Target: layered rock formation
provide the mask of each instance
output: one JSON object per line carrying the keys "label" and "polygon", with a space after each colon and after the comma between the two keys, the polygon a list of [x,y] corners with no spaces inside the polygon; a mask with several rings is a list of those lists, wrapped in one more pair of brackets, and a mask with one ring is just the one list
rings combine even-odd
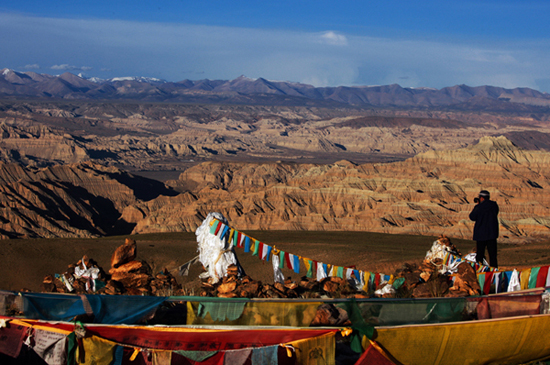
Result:
{"label": "layered rock formation", "polygon": [[[245,230],[355,230],[407,234],[437,235],[444,234],[451,237],[471,238],[473,223],[467,217],[473,206],[473,199],[481,189],[488,189],[501,208],[501,240],[519,242],[550,235],[550,184],[549,180],[550,152],[521,150],[504,137],[485,137],[477,145],[458,150],[425,152],[402,162],[358,165],[345,161],[327,165],[278,163],[249,164],[209,162],[190,168],[169,185],[185,193],[173,198],[160,197],[145,203],[139,202],[125,209],[122,216],[136,224],[134,233],[166,231],[194,230],[209,212],[218,211],[228,218],[233,226]],[[142,212],[143,218],[132,220],[136,211]]]}
{"label": "layered rock formation", "polygon": [[124,208],[138,201],[145,201],[156,197],[160,194],[175,195],[162,184],[156,181],[134,176],[114,167],[107,167],[89,162],[78,164],[60,165],[39,169],[25,168],[20,165],[0,163],[0,238],[37,237],[94,237],[112,234],[122,234],[131,231],[133,226],[119,219]]}
{"label": "layered rock formation", "polygon": [[503,113],[437,110],[384,110],[380,109],[249,106],[197,105],[84,102],[56,103],[52,102],[0,101],[0,161],[42,167],[60,163],[73,163],[91,160],[132,171],[155,170],[182,170],[196,163],[215,160],[234,161],[282,161],[325,163],[332,163],[344,159],[358,163],[396,161],[430,150],[456,149],[475,144],[482,136],[502,134],[521,147],[550,150],[549,113],[527,111]]}
{"label": "layered rock formation", "polygon": [[504,137],[483,137],[477,145],[455,150],[425,152],[404,161],[389,163],[356,164],[348,161],[327,164],[206,162],[189,168],[176,179],[165,184],[131,175],[119,169],[88,162],[44,168],[27,168],[14,164],[0,164],[0,233],[4,238],[27,237],[88,237],[113,234],[194,231],[209,212],[218,211],[228,218],[231,225],[241,230],[348,230],[406,234],[439,235],[470,239],[473,223],[467,217],[473,206],[473,199],[481,189],[489,190],[494,200],[500,205],[501,241],[523,242],[550,235],[550,152],[522,150]]}

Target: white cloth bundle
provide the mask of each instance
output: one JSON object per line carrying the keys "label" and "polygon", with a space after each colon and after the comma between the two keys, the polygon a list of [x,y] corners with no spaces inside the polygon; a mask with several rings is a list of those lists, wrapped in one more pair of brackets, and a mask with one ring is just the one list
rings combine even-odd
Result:
{"label": "white cloth bundle", "polygon": [[[433,263],[434,260],[437,259],[445,260],[445,257],[447,253],[453,254],[452,253],[449,247],[445,245],[440,243],[439,240],[435,240],[431,248],[427,253],[424,260],[428,260]],[[461,262],[459,261],[455,261],[448,266],[443,262],[438,271],[439,273],[444,274],[448,272],[452,273],[456,272],[458,267]]]}
{"label": "white cloth bundle", "polygon": [[208,276],[211,284],[216,283],[227,274],[227,268],[231,265],[238,265],[236,257],[232,249],[234,243],[226,241],[228,236],[220,237],[210,233],[211,223],[215,218],[227,225],[227,221],[221,213],[211,212],[197,229],[196,233],[198,245],[199,260],[208,271],[200,275],[204,278]]}
{"label": "white cloth bundle", "polygon": [[511,275],[507,290],[509,292],[517,291],[521,290],[521,286],[519,272],[515,269],[514,269]]}

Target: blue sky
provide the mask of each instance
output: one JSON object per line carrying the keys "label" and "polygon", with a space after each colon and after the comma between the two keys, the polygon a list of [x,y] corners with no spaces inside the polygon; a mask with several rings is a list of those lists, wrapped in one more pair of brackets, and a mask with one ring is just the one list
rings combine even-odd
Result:
{"label": "blue sky", "polygon": [[232,79],[241,75],[307,83],[317,86],[398,84],[402,86],[440,88],[459,84],[533,88],[550,93],[550,1],[366,1],[220,1],[216,0],[188,1],[94,0],[12,1],[0,0],[0,68],[6,67],[21,71],[58,74],[66,71],[104,78],[119,76],[144,76],[161,78],[171,81],[207,79]]}

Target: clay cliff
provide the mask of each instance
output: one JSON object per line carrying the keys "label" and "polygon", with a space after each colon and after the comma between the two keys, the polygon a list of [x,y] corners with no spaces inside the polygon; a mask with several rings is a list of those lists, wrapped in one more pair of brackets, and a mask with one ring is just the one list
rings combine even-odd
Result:
{"label": "clay cliff", "polygon": [[487,189],[500,206],[501,241],[521,242],[550,235],[550,180],[550,152],[526,151],[517,147],[504,137],[485,137],[476,145],[458,150],[425,152],[404,161],[391,163],[359,165],[344,161],[326,165],[279,163],[226,163],[210,162],[195,166],[184,172],[177,181],[168,182],[172,187],[183,192],[175,198],[160,197],[147,202],[139,202],[126,208],[121,217],[135,224],[134,233],[169,231],[194,230],[209,211],[218,211],[225,215],[234,227],[244,230],[345,230],[408,234],[436,235],[445,234],[451,237],[471,239],[473,225],[467,217],[473,206],[473,199],[481,189]]}
{"label": "clay cliff", "polygon": [[134,176],[114,167],[107,167],[90,162],[68,165],[57,165],[41,169],[25,168],[20,165],[0,163],[0,238],[70,237],[93,237],[128,233],[134,227],[119,218],[124,208],[139,201],[145,201],[155,198],[160,194],[174,195],[176,194],[157,181]]}
{"label": "clay cliff", "polygon": [[172,178],[191,165],[207,161],[291,161],[301,163],[333,163],[340,160],[349,160],[357,163],[397,161],[431,150],[451,150],[475,144],[481,137],[503,135],[522,148],[550,150],[550,116],[545,109],[540,112],[511,112],[427,110],[294,107],[162,104],[119,102],[76,102],[0,101],[0,161],[20,163],[29,166],[43,167],[55,164],[70,164],[85,161],[94,161],[132,171],[176,171]]}
{"label": "clay cliff", "polygon": [[550,152],[522,150],[505,137],[482,137],[478,144],[459,149],[424,152],[406,160],[389,163],[358,164],[343,160],[330,164],[302,164],[286,162],[243,163],[231,162],[205,162],[189,168],[176,179],[164,183],[135,176],[117,168],[88,162],[39,168],[24,167],[18,164],[0,164],[0,233],[2,238],[33,237],[91,237],[103,235],[160,232],[194,231],[209,212],[218,211],[225,215],[233,226],[241,230],[343,230],[426,235],[471,238],[472,224],[467,217],[473,206],[473,199],[481,189],[490,190],[493,199],[500,205],[501,241],[524,242],[550,236]]}

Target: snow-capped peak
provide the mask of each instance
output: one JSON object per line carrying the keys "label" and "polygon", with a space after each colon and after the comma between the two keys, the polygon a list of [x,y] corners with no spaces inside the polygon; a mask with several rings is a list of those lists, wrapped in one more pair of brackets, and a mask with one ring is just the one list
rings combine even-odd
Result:
{"label": "snow-capped peak", "polygon": [[84,74],[80,73],[79,72],[78,77],[79,77],[92,82],[97,83],[102,83],[106,80],[96,77],[86,77]]}
{"label": "snow-capped peak", "polygon": [[255,79],[247,77],[243,75],[242,75],[232,81],[244,81],[253,82],[259,79]]}
{"label": "snow-capped peak", "polygon": [[165,82],[165,80],[162,80],[157,78],[145,77],[141,77],[132,76],[128,77],[116,77],[109,80],[109,81],[113,82],[118,81],[128,81],[147,82]]}
{"label": "snow-capped peak", "polygon": [[4,76],[8,74],[11,70],[7,68],[5,69],[4,70],[2,74]]}

